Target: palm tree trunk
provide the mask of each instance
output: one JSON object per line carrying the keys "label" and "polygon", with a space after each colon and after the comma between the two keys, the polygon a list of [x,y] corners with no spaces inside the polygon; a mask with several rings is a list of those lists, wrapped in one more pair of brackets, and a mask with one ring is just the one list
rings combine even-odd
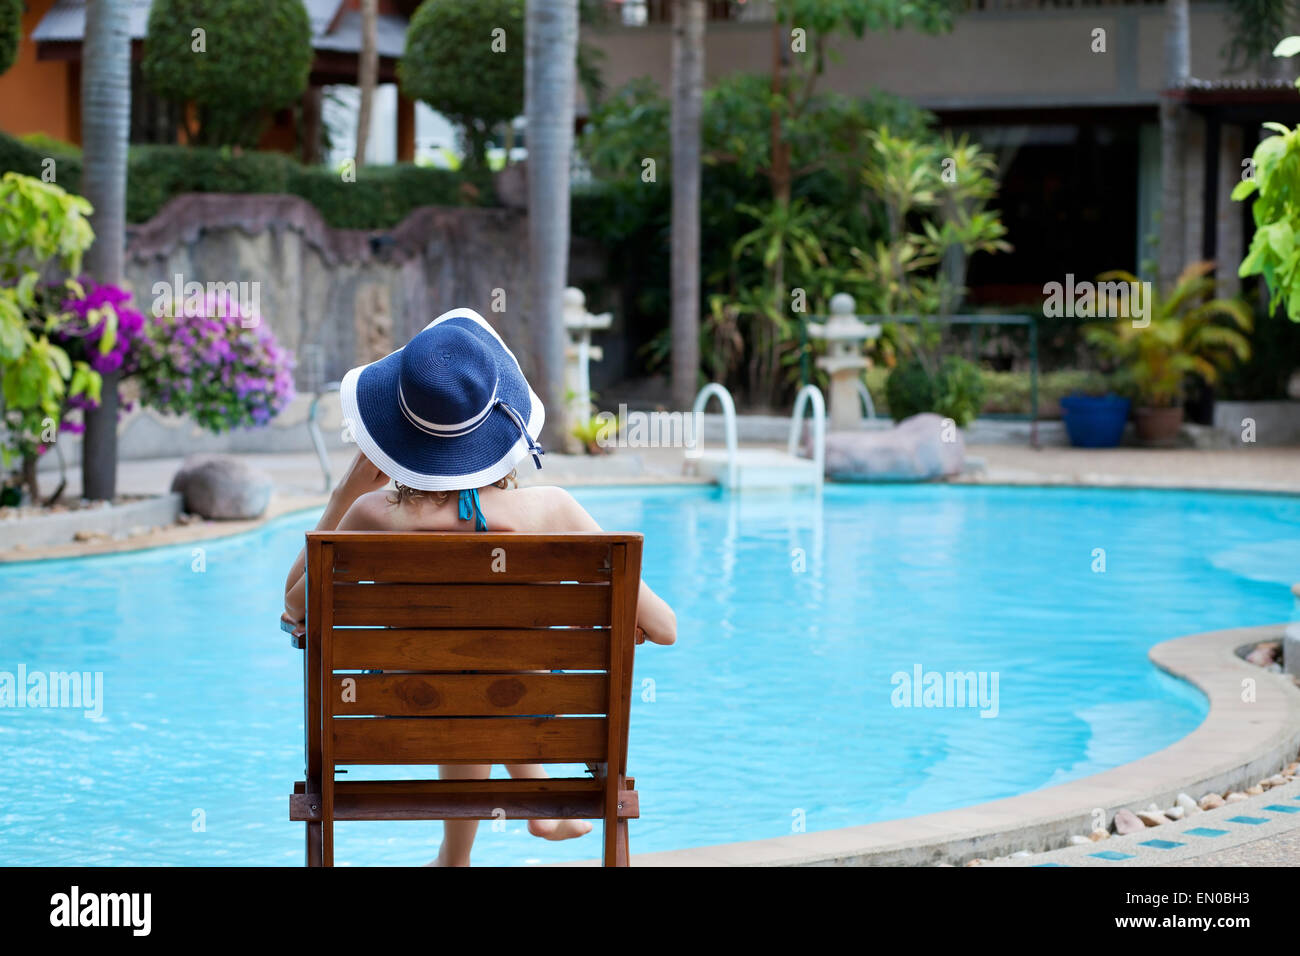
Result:
{"label": "palm tree trunk", "polygon": [[378,59],[377,52],[377,0],[361,0],[361,50],[359,56],[358,73],[359,101],[356,136],[355,164],[358,169],[365,163],[367,142],[371,123],[372,104],[377,80]]}
{"label": "palm tree trunk", "polygon": [[672,109],[671,316],[672,355],[672,395],[674,407],[688,409],[693,402],[699,370],[701,134],[700,130],[704,79],[705,0],[674,0],[672,59],[673,95]]}
{"label": "palm tree trunk", "polygon": [[578,0],[528,0],[526,18],[525,110],[527,126],[528,225],[530,273],[530,306],[538,392],[547,409],[544,440],[553,447],[563,447],[568,433],[564,388],[565,336],[561,301],[567,277],[570,223],[570,172],[574,134],[575,78],[578,23]]}
{"label": "palm tree trunk", "polygon": [[[82,64],[83,169],[82,192],[95,209],[91,221],[96,237],[85,258],[85,270],[95,281],[121,285],[124,279],[127,150],[130,120],[130,44],[127,0],[91,0],[87,5]],[[83,496],[93,500],[111,500],[116,492],[117,440],[117,374],[104,376],[100,407],[86,411],[82,466]]]}
{"label": "palm tree trunk", "polygon": [[1160,285],[1166,288],[1172,287],[1183,266],[1184,224],[1184,185],[1183,152],[1185,121],[1185,110],[1181,102],[1170,98],[1170,92],[1183,84],[1190,74],[1189,59],[1189,0],[1166,0],[1164,51],[1165,59],[1164,82],[1165,89],[1160,104],[1161,146],[1161,215],[1158,276]]}

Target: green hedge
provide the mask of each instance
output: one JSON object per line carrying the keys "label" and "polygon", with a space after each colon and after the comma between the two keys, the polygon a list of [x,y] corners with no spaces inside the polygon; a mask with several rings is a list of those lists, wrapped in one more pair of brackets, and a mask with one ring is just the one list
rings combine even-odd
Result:
{"label": "green hedge", "polygon": [[[1060,417],[1059,400],[1072,393],[1103,394],[1111,389],[1111,382],[1106,375],[1093,371],[1065,369],[1040,374],[1039,383],[1039,414],[1042,419],[1055,419]],[[1004,414],[1028,415],[1031,407],[1030,394],[1030,376],[1027,371],[997,372],[981,369],[981,378],[984,386],[981,415]],[[877,366],[866,371],[866,381],[879,415],[889,414],[886,385],[891,370]]]}
{"label": "green hedge", "polygon": [[[148,222],[173,196],[203,192],[292,194],[311,202],[329,225],[338,228],[379,229],[394,227],[413,210],[424,205],[463,205],[461,186],[463,178],[458,172],[409,164],[363,167],[352,182],[345,182],[337,172],[321,167],[306,167],[285,153],[162,145],[131,146],[128,163],[127,219],[132,223]],[[82,164],[78,152],[64,144],[38,140],[28,143],[0,133],[0,172],[12,171],[40,178],[47,158],[55,159],[55,181],[73,193],[79,190]]]}

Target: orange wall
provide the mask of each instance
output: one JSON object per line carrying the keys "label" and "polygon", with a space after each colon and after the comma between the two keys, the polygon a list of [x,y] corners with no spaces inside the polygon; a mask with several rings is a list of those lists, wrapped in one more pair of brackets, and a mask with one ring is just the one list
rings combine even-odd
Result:
{"label": "orange wall", "polygon": [[58,139],[80,143],[79,107],[70,64],[63,61],[37,61],[35,44],[30,39],[32,31],[53,4],[54,0],[28,0],[22,22],[23,35],[17,60],[11,68],[0,77],[0,130],[13,135],[41,132]]}

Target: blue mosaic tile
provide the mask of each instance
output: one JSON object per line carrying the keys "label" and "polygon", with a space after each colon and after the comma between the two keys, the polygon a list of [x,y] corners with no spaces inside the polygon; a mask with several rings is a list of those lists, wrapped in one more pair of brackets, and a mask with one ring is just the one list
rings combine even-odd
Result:
{"label": "blue mosaic tile", "polygon": [[1038,864],[1034,865],[1034,868],[1049,867],[1065,867],[1066,865],[1061,863],[1053,862],[1046,862],[1048,863]]}
{"label": "blue mosaic tile", "polygon": [[1187,835],[1206,837],[1217,837],[1227,835],[1229,831],[1225,830],[1205,827],[1194,827],[1182,832]]}
{"label": "blue mosaic tile", "polygon": [[1263,809],[1270,811],[1285,813],[1300,813],[1300,807],[1276,804],[1265,806]]}
{"label": "blue mosaic tile", "polygon": [[1139,845],[1152,847],[1158,849],[1166,850],[1184,846],[1184,843],[1177,842],[1159,839],[1155,839],[1147,841],[1142,841]]}
{"label": "blue mosaic tile", "polygon": [[1131,854],[1127,854],[1115,851],[1104,851],[1089,854],[1090,856],[1109,861],[1116,861],[1135,858]]}
{"label": "blue mosaic tile", "polygon": [[1228,818],[1228,822],[1253,825],[1259,825],[1269,822],[1267,818],[1248,816],[1242,816]]}

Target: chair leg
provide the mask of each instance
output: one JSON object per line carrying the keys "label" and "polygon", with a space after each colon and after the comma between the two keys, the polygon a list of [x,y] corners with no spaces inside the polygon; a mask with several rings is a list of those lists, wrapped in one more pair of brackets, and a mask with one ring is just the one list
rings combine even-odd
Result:
{"label": "chair leg", "polygon": [[617,866],[626,867],[630,866],[630,857],[628,827],[628,820],[620,818],[617,824]]}
{"label": "chair leg", "polygon": [[306,866],[311,867],[318,867],[323,866],[322,828],[320,823],[308,822],[306,826]]}
{"label": "chair leg", "polygon": [[323,780],[321,799],[322,865],[326,867],[334,867],[334,794],[333,765],[327,765],[326,770],[327,775]]}
{"label": "chair leg", "polygon": [[603,854],[602,865],[606,867],[618,866],[618,844],[617,821],[605,816],[602,820],[602,838]]}

